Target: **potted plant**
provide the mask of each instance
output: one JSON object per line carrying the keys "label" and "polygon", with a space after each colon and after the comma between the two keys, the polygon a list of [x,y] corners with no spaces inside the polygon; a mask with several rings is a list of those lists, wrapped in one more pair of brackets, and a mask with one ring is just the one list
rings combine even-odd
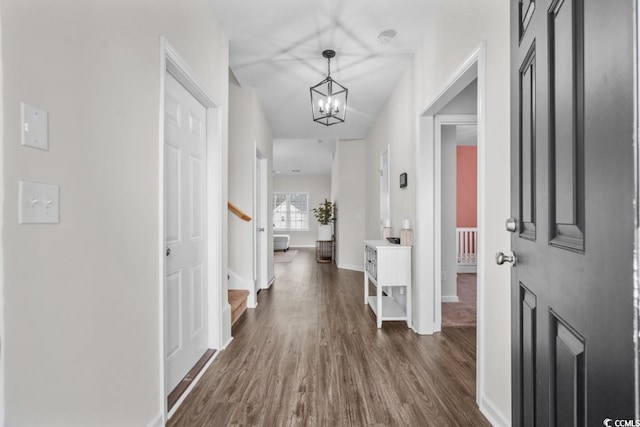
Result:
{"label": "potted plant", "polygon": [[335,215],[334,217],[335,209],[334,204],[325,198],[324,202],[320,203],[319,207],[312,209],[312,210],[316,219],[320,224],[318,228],[318,240],[323,241],[328,241],[332,240],[332,222],[335,221]]}

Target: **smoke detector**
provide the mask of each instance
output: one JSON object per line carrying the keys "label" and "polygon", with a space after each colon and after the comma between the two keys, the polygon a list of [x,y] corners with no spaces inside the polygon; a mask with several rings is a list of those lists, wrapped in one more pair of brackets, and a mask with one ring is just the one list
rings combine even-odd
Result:
{"label": "smoke detector", "polygon": [[396,30],[391,29],[387,29],[387,30],[382,31],[377,37],[379,44],[383,45],[389,43],[397,34]]}

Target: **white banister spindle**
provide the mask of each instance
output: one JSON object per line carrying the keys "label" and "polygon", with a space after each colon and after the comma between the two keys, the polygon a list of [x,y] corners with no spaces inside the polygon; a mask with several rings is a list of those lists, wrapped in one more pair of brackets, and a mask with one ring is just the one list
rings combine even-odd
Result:
{"label": "white banister spindle", "polygon": [[477,228],[456,228],[456,235],[457,265],[476,265],[477,257],[476,258],[477,242]]}

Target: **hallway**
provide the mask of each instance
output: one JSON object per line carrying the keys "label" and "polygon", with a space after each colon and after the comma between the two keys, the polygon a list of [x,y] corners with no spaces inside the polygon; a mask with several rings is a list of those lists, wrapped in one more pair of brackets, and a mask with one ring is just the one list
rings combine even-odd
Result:
{"label": "hallway", "polygon": [[312,249],[302,249],[292,262],[275,264],[276,282],[271,288],[260,292],[258,308],[247,311],[234,327],[232,343],[219,356],[167,425],[172,426],[216,426],[239,425],[282,426],[296,425],[315,426],[335,426],[388,425],[419,426],[489,425],[477,408],[475,401],[475,328],[453,328],[432,336],[418,336],[402,322],[386,322],[381,330],[376,329],[373,314],[362,302],[362,273],[338,269],[332,264],[316,264]]}

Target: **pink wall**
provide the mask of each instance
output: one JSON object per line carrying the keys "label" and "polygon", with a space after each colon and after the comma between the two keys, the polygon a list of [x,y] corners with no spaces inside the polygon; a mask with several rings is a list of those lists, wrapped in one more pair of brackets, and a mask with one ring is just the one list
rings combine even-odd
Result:
{"label": "pink wall", "polygon": [[456,159],[456,208],[457,212],[456,227],[477,227],[477,146],[457,146]]}

